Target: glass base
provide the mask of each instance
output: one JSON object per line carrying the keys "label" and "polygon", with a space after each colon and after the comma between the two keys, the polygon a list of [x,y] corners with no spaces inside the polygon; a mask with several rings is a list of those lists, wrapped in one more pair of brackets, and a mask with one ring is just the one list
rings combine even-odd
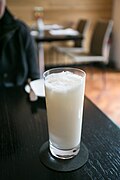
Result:
{"label": "glass base", "polygon": [[80,146],[80,150],[78,154],[73,158],[69,159],[61,159],[57,158],[51,154],[50,150],[49,149],[49,145],[48,141],[46,142],[41,146],[39,155],[40,161],[44,166],[50,169],[61,172],[68,172],[76,170],[79,168],[80,168],[87,162],[89,155],[87,147],[81,142]]}
{"label": "glass base", "polygon": [[63,150],[65,149],[59,149],[53,146],[51,142],[50,141],[50,146],[49,147],[51,154],[57,158],[62,159],[70,159],[77,155],[78,154],[80,149],[80,145],[79,145],[76,147],[75,148],[66,150],[67,149]]}

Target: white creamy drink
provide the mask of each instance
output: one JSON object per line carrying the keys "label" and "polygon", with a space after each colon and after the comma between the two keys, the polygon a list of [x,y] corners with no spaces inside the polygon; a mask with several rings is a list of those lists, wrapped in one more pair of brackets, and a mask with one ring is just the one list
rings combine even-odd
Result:
{"label": "white creamy drink", "polygon": [[68,71],[64,72],[56,73],[54,73],[47,76],[45,80],[45,91],[46,97],[47,113],[48,121],[49,135],[49,139],[53,146],[59,149],[65,149],[63,150],[71,149],[78,146],[80,144],[81,134],[82,119],[83,109],[84,91],[85,83],[85,76],[83,77],[81,76]]}

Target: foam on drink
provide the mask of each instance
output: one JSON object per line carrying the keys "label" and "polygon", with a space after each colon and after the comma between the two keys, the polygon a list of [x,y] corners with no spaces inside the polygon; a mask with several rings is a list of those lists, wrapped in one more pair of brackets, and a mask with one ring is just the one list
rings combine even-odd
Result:
{"label": "foam on drink", "polygon": [[71,149],[76,146],[79,145],[80,141],[82,120],[83,102],[84,96],[84,90],[85,78],[82,77],[78,75],[72,73],[68,71],[64,72],[58,73],[48,75],[45,80],[45,84],[47,112],[48,120],[49,134],[49,138],[53,146],[60,149]]}

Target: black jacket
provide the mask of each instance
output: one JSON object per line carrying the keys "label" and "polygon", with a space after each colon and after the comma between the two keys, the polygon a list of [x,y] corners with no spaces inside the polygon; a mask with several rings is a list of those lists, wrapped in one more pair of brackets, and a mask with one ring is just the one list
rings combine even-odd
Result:
{"label": "black jacket", "polygon": [[34,79],[38,79],[40,77],[39,72],[36,51],[34,44],[34,40],[32,38],[30,34],[29,28],[22,22],[21,21],[14,18],[6,8],[6,10],[4,15],[0,21],[0,86],[10,87],[13,86],[19,86],[24,85],[28,78]]}

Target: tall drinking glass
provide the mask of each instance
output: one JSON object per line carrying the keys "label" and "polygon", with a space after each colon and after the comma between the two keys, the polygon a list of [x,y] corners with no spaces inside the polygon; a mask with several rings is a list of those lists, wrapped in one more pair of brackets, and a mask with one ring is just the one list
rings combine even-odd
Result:
{"label": "tall drinking glass", "polygon": [[55,68],[47,71],[43,74],[45,82],[45,94],[46,98],[47,114],[48,123],[49,139],[49,148],[52,155],[58,158],[63,159],[69,159],[77,155],[80,149],[81,134],[82,120],[83,108],[84,98],[85,80],[86,76],[85,72],[79,69],[73,68]]}

